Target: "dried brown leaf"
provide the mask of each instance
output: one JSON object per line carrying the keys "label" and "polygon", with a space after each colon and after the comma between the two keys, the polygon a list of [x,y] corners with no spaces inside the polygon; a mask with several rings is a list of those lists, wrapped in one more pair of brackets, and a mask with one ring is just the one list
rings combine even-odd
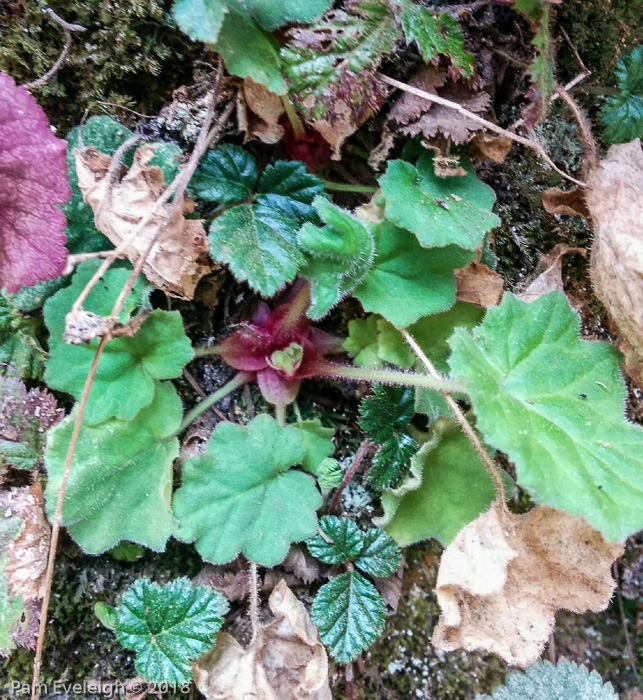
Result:
{"label": "dried brown leaf", "polygon": [[484,308],[499,304],[503,291],[503,277],[483,264],[475,261],[465,267],[454,272],[457,286],[456,300],[478,305]]}
{"label": "dried brown leaf", "polygon": [[595,238],[591,258],[591,276],[595,292],[608,310],[620,332],[625,345],[626,368],[636,381],[643,382],[643,225],[643,150],[639,139],[630,143],[615,145],[610,148],[606,157],[588,179],[587,204],[594,226]]}
{"label": "dried brown leaf", "polygon": [[303,547],[293,544],[290,549],[286,558],[281,565],[285,570],[291,572],[305,584],[310,584],[319,579],[325,567],[316,559],[309,554],[307,550]]}
{"label": "dried brown leaf", "polygon": [[517,295],[520,299],[530,302],[552,291],[559,291],[564,292],[564,288],[562,276],[562,263],[564,256],[570,253],[578,253],[586,256],[586,249],[571,247],[565,244],[557,244],[549,253],[540,255],[538,265],[540,268],[545,267],[544,271],[536,277],[522,293]]}
{"label": "dried brown leaf", "polygon": [[247,598],[249,590],[247,569],[241,568],[237,560],[224,565],[218,565],[206,564],[196,577],[192,580],[194,584],[209,586],[220,592],[230,601],[240,601]]}
{"label": "dried brown leaf", "polygon": [[576,187],[566,191],[553,187],[543,192],[542,199],[545,210],[551,214],[576,215],[580,215],[589,220],[589,214],[585,198],[584,188]]}
{"label": "dried brown leaf", "polygon": [[[166,187],[162,169],[147,164],[155,154],[152,146],[142,146],[135,151],[133,164],[127,173],[110,187],[105,168],[105,156],[89,146],[84,152],[74,150],[79,184],[84,198],[94,211],[96,227],[116,246],[129,239],[138,224],[153,208]],[[134,265],[160,227],[165,226],[163,233],[147,258],[143,271],[150,282],[169,295],[192,300],[197,283],[212,267],[208,260],[208,249],[205,231],[200,220],[185,219],[182,209],[177,208],[166,223],[172,205],[168,203],[162,207],[124,252],[127,257]]]}
{"label": "dried brown leaf", "polygon": [[624,552],[622,545],[609,543],[583,519],[552,508],[537,506],[525,515],[516,516],[496,505],[465,527],[443,553],[438,574],[436,592],[442,613],[433,636],[433,644],[444,651],[483,649],[499,655],[510,664],[525,667],[538,659],[554,626],[556,610],[565,609],[578,613],[603,610],[609,603],[615,585],[611,575],[611,563]]}
{"label": "dried brown leaf", "polygon": [[266,88],[263,84],[257,83],[250,78],[245,78],[238,94],[237,110],[239,126],[245,133],[245,142],[256,138],[267,144],[274,144],[279,142],[284,134],[284,128],[278,123],[285,110],[280,97]]}
{"label": "dried brown leaf", "polygon": [[374,578],[373,583],[384,600],[391,612],[396,612],[401,598],[405,560],[402,555],[398,569],[393,575],[383,578]]}
{"label": "dried brown leaf", "polygon": [[326,652],[319,639],[317,630],[304,606],[282,581],[274,590],[269,599],[269,604],[275,618],[268,626],[260,630],[254,642],[246,650],[228,633],[219,633],[215,648],[195,662],[194,673],[197,686],[208,700],[246,700],[251,697],[255,700],[331,700],[328,678],[328,664]]}
{"label": "dried brown leaf", "polygon": [[471,141],[468,146],[469,154],[474,158],[481,160],[490,160],[499,164],[503,163],[512,146],[513,141],[506,136],[489,134],[485,132],[479,132]]}

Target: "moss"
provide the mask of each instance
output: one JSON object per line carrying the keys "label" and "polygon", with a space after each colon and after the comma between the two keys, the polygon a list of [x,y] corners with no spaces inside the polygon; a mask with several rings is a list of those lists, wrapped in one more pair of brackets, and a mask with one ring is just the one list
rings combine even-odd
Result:
{"label": "moss", "polygon": [[[86,32],[74,33],[69,58],[50,82],[34,93],[56,126],[66,130],[78,122],[87,109],[92,113],[110,110],[97,104],[96,100],[110,102],[154,114],[170,96],[173,89],[189,79],[192,71],[192,60],[199,49],[188,41],[173,23],[169,14],[172,0],[65,0],[51,0],[49,6],[67,21],[85,26]],[[63,46],[64,38],[60,28],[33,2],[15,0],[11,3],[0,3],[0,70],[13,76],[18,83],[28,82],[42,75],[53,65]]]}

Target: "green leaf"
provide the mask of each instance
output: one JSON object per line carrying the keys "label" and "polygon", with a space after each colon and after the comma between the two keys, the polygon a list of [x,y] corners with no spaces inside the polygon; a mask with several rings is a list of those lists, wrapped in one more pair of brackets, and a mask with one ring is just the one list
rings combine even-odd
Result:
{"label": "green leaf", "polygon": [[269,416],[264,414],[255,418],[245,427],[229,423],[218,424],[204,453],[185,462],[182,484],[174,495],[174,509],[180,524],[177,533],[178,539],[196,543],[196,547],[206,561],[222,563],[232,560],[241,551],[250,559],[264,566],[273,566],[285,558],[290,544],[311,537],[317,530],[316,510],[321,506],[322,500],[311,476],[298,471],[290,470],[291,466],[302,463],[306,454],[306,448],[298,428],[281,427]]}
{"label": "green leaf", "polygon": [[176,579],[162,586],[143,577],[137,580],[122,596],[116,611],[115,636],[124,647],[136,651],[136,668],[141,677],[156,683],[185,683],[192,679],[192,661],[213,647],[216,635],[224,621],[223,617],[228,610],[228,602],[222,594],[210,587],[194,585],[186,578]]}
{"label": "green leaf", "polygon": [[300,436],[304,443],[305,449],[305,453],[301,464],[304,469],[314,474],[318,474],[319,468],[324,460],[334,453],[335,448],[333,444],[332,439],[335,431],[331,428],[324,428],[319,419],[312,419],[298,422],[290,425],[294,428],[298,429]]}
{"label": "green leaf", "polygon": [[301,275],[311,282],[311,305],[307,315],[313,319],[319,319],[362,281],[367,274],[373,261],[374,249],[373,238],[366,226],[347,211],[335,206],[322,197],[317,197],[313,203],[322,219],[327,225],[322,228],[309,223],[304,224],[296,236],[302,250],[306,252],[308,259],[306,267],[301,270]]}
{"label": "green leaf", "polygon": [[356,658],[367,648],[371,646],[384,629],[386,606],[377,589],[357,571],[351,571],[339,575],[321,587],[313,603],[311,614],[312,620],[318,627],[321,639],[335,659],[341,663],[348,663]]}
{"label": "green leaf", "polygon": [[[170,506],[173,460],[179,455],[178,441],[171,436],[178,430],[181,418],[181,402],[170,383],[156,383],[156,389],[151,405],[142,408],[130,422],[111,419],[94,426],[82,425],[71,467],[63,510],[63,522],[76,542],[87,552],[97,554],[112,548],[122,540],[128,540],[161,552],[175,525]],[[52,520],[77,409],[50,432],[45,460],[49,477],[46,490],[47,512]]]}
{"label": "green leaf", "polygon": [[101,601],[94,604],[94,613],[103,626],[104,626],[108,629],[112,630],[116,627],[117,621],[117,613],[116,608]]}
{"label": "green leaf", "polygon": [[333,516],[325,516],[320,519],[319,525],[327,539],[318,534],[306,541],[307,547],[312,556],[329,565],[342,564],[349,560],[357,559],[363,548],[363,535],[354,521],[347,518],[340,518]]}
{"label": "green leaf", "polygon": [[[182,367],[194,357],[191,345],[184,332],[180,313],[156,310],[149,314],[134,337],[120,337],[108,342],[99,363],[88,402],[84,419],[87,424],[96,424],[114,416],[124,421],[133,418],[141,408],[150,404],[154,395],[157,380],[173,378],[181,375]],[[46,381],[50,387],[68,392],[79,400],[98,344],[98,338],[86,345],[70,345],[64,342],[63,335],[66,314],[71,310],[73,303],[97,267],[99,261],[89,261],[79,266],[70,287],[60,291],[45,303],[45,321],[50,331],[50,351],[45,374]],[[126,269],[112,269],[105,273],[100,284],[94,286],[84,305],[86,310],[105,316],[109,314],[116,298],[130,274]],[[140,284],[130,294],[123,311],[125,321],[140,297]]]}
{"label": "green leaf", "polygon": [[589,673],[587,669],[563,658],[555,666],[547,661],[538,661],[524,672],[514,671],[508,675],[505,686],[497,687],[491,696],[477,695],[475,700],[555,700],[559,699],[570,700],[619,700],[610,683],[604,685],[600,675],[595,671]]}
{"label": "green leaf", "polygon": [[453,540],[459,531],[489,507],[495,496],[494,487],[486,470],[470,442],[456,423],[450,419],[440,418],[433,424],[431,438],[412,459],[412,478],[399,489],[386,492],[382,497],[385,516],[376,522],[381,526],[386,525],[386,530],[401,547],[426,539],[437,538],[445,547]]}
{"label": "green leaf", "polygon": [[474,252],[483,242],[485,234],[500,223],[499,218],[490,211],[496,199],[492,189],[477,179],[470,165],[464,162],[468,173],[463,177],[438,178],[434,171],[432,157],[425,153],[420,156],[416,167],[409,163],[401,160],[390,161],[386,171],[379,179],[386,200],[385,217],[396,224],[414,233],[422,247],[429,248],[441,248],[452,245]]}
{"label": "green leaf", "polygon": [[387,221],[372,227],[376,252],[374,263],[352,294],[361,301],[364,310],[379,313],[396,326],[404,328],[424,316],[445,310],[454,304],[456,293],[454,270],[465,266],[474,259],[476,253],[450,244],[442,248],[427,249],[420,246],[415,236]]}
{"label": "green leaf", "polygon": [[643,45],[639,45],[617,62],[616,71],[616,76],[620,92],[609,98],[603,108],[600,115],[602,123],[605,127],[604,138],[611,143],[624,143],[643,137]]}
{"label": "green leaf", "polygon": [[374,458],[368,473],[369,484],[376,490],[381,491],[385,489],[397,487],[408,473],[411,465],[410,460],[418,449],[418,443],[408,434],[403,432],[396,437],[391,437],[384,442]]}
{"label": "green leaf", "polygon": [[15,373],[22,379],[38,379],[42,377],[46,355],[39,342],[37,336],[38,329],[40,324],[37,319],[22,315],[12,300],[12,296],[1,290],[0,295],[0,374]]}
{"label": "green leaf", "polygon": [[217,40],[212,42],[212,48],[222,55],[229,73],[243,77],[250,77],[256,82],[264,84],[269,90],[279,95],[284,95],[287,91],[287,86],[282,74],[278,46],[271,36],[253,23],[243,6],[236,0],[227,0],[227,10]]}
{"label": "green leaf", "polygon": [[393,51],[399,35],[393,17],[385,3],[368,0],[349,4],[348,11],[338,10],[329,13],[311,26],[290,31],[290,40],[281,50],[281,59],[294,101],[309,119],[326,121],[332,123],[339,121],[358,125],[382,105],[386,92],[376,78],[376,72],[384,55]]}
{"label": "green leaf", "polygon": [[296,232],[306,220],[316,219],[316,213],[312,205],[315,196],[323,191],[323,183],[315,176],[307,172],[304,164],[297,161],[280,161],[267,167],[258,182],[258,192],[254,197],[254,203],[241,204],[226,211],[213,221],[208,238],[213,258],[229,265],[237,280],[247,280],[251,287],[264,296],[273,296],[285,283],[294,279],[300,266],[304,264],[305,259],[297,244]]}
{"label": "green leaf", "polygon": [[332,0],[307,0],[303,2],[299,0],[245,0],[244,5],[258,24],[268,30],[273,30],[290,23],[308,23],[315,20],[332,6]]}
{"label": "green leaf", "polygon": [[341,466],[337,460],[332,458],[325,458],[319,465],[317,469],[318,482],[321,489],[325,492],[340,486],[343,480],[343,474]]}
{"label": "green leaf", "polygon": [[10,546],[20,535],[24,527],[23,521],[17,516],[1,512],[0,517],[0,655],[7,656],[16,646],[15,638],[21,627],[21,619],[25,614],[25,605],[22,595],[14,595],[10,589],[7,566],[10,562],[9,551]]}
{"label": "green leaf", "polygon": [[117,561],[130,562],[136,561],[142,557],[146,550],[142,546],[132,543],[133,542],[122,541],[115,547],[109,550],[108,553],[111,557]]}
{"label": "green leaf", "polygon": [[387,577],[393,575],[399,568],[401,557],[401,552],[395,541],[380,528],[374,527],[366,531],[362,537],[362,548],[360,554],[355,560],[355,565],[365,573],[375,577]]}
{"label": "green leaf", "polygon": [[173,17],[181,30],[189,36],[191,40],[209,43],[214,43],[219,35],[227,9],[226,0],[176,0],[172,10]]}
{"label": "green leaf", "polygon": [[447,54],[451,59],[454,67],[465,77],[472,77],[475,63],[474,57],[466,52],[464,48],[464,39],[457,20],[445,12],[440,13],[436,18],[429,8],[415,4],[410,0],[400,0],[401,21],[407,43],[415,41],[425,62],[429,63],[434,61],[440,54]]}
{"label": "green leaf", "polygon": [[463,329],[456,330],[450,341],[452,355],[449,362],[454,378],[465,382],[476,413],[478,427],[490,445],[507,453],[516,466],[519,484],[527,489],[537,503],[565,510],[573,515],[584,517],[610,541],[618,541],[643,527],[643,486],[640,469],[640,447],[643,442],[643,428],[629,423],[623,415],[625,389],[620,370],[621,357],[616,349],[605,343],[580,340],[579,319],[562,292],[552,292],[528,304],[506,293],[500,306],[489,308],[484,322],[471,333]]}
{"label": "green leaf", "polygon": [[227,144],[208,151],[200,163],[190,182],[190,188],[192,195],[205,201],[216,202],[223,204],[240,201],[249,198],[254,191],[259,175],[255,161],[252,155],[239,146]]}
{"label": "green leaf", "polygon": [[342,345],[353,360],[355,364],[367,367],[377,367],[383,364],[382,360],[379,355],[378,330],[378,315],[372,314],[365,319],[353,319],[348,322],[348,336]]}

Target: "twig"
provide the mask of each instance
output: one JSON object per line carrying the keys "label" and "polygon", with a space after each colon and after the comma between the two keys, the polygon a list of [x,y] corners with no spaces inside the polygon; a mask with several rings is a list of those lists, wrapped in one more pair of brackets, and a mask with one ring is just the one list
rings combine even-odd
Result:
{"label": "twig", "polygon": [[452,109],[478,123],[485,128],[500,134],[537,152],[540,157],[556,172],[563,177],[581,187],[587,187],[586,183],[576,179],[563,171],[553,162],[541,144],[525,137],[520,136],[489,121],[466,109],[457,103],[406,84],[384,75],[378,73],[378,78],[387,84],[426,100]]}
{"label": "twig", "polygon": [[620,579],[618,567],[615,561],[612,566],[614,579],[616,583],[616,587],[618,607],[624,634],[628,656],[631,668],[636,678],[638,679],[639,675],[629,633],[627,621],[625,614],[620,586]]}
{"label": "twig", "polygon": [[[203,399],[207,399],[207,394],[203,390],[191,373],[185,368],[181,371],[183,376],[197,394]],[[221,421],[228,422],[228,418],[214,405],[210,408]]]}
{"label": "twig", "polygon": [[32,686],[32,700],[38,700],[39,693],[38,689],[48,612],[56,553],[62,518],[63,505],[70,469],[81,427],[83,417],[100,358],[108,338],[103,336],[99,343],[84,385],[78,408],[66,457],[56,503],[56,508],[52,527],[51,538],[44,584],[44,590],[34,664]]}
{"label": "twig", "polygon": [[372,444],[367,438],[360,445],[357,451],[350,467],[345,474],[341,483],[334,495],[328,507],[328,513],[331,514],[336,510],[341,496],[345,488],[360,466],[363,460],[370,448]]}
{"label": "twig", "polygon": [[[504,484],[499,471],[457,403],[447,391],[440,390],[454,417],[473,446],[481,460],[487,469],[492,480],[501,507],[506,508],[506,498]],[[434,377],[440,376],[434,366],[413,337],[404,329],[399,329],[409,345],[426,368],[429,374]]]}
{"label": "twig", "polygon": [[47,72],[39,78],[22,86],[29,90],[37,88],[47,83],[50,78],[57,72],[67,57],[72,41],[72,32],[85,32],[86,28],[78,24],[71,24],[55,13],[52,9],[45,6],[41,0],[37,0],[39,6],[50,18],[62,28],[65,38],[65,44],[60,54],[55,62]]}
{"label": "twig", "polygon": [[[63,275],[64,276],[71,274],[75,266],[85,261],[95,259],[103,259],[113,255],[113,250],[107,251],[99,251],[91,253],[82,253],[69,255],[67,256],[66,265]],[[119,258],[125,257],[122,253]]]}
{"label": "twig", "polygon": [[555,85],[556,92],[563,100],[569,108],[574,116],[579,126],[583,142],[585,155],[585,161],[583,164],[583,175],[588,175],[585,171],[595,169],[598,164],[598,150],[589,124],[582,110],[576,101],[569,93],[565,87]]}
{"label": "twig", "polygon": [[126,111],[131,113],[140,118],[147,119],[153,119],[156,118],[152,115],[146,115],[136,111],[123,105],[120,105],[116,103],[98,100],[95,100],[96,103],[105,106],[112,107]]}
{"label": "twig", "polygon": [[259,597],[257,575],[257,565],[254,561],[249,560],[250,565],[248,574],[250,605],[250,618],[252,630],[252,634],[250,644],[251,646],[256,640],[260,629],[259,616]]}

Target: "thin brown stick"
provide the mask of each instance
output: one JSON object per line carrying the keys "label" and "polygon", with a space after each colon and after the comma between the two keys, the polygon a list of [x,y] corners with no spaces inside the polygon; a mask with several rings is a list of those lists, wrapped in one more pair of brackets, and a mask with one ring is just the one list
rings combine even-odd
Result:
{"label": "thin brown stick", "polygon": [[[75,266],[85,261],[95,259],[103,259],[113,255],[113,250],[107,251],[99,251],[91,253],[85,253],[67,255],[66,266],[62,276],[66,276],[72,273]],[[121,255],[117,257],[123,258],[125,256],[121,254]]]}
{"label": "thin brown stick", "polygon": [[257,571],[257,565],[254,561],[249,560],[250,566],[248,576],[250,607],[250,616],[252,632],[250,643],[251,646],[256,640],[260,630],[259,615],[259,599]]}
{"label": "thin brown stick", "polygon": [[576,101],[569,93],[566,88],[559,85],[555,85],[556,92],[568,106],[577,122],[581,133],[584,149],[583,176],[587,175],[587,171],[595,169],[598,164],[598,149],[592,133],[591,128],[582,110]]}
{"label": "thin brown stick", "polygon": [[23,84],[23,87],[29,90],[37,88],[47,83],[52,76],[58,71],[67,57],[72,43],[72,32],[85,32],[86,28],[78,24],[71,24],[55,13],[52,9],[47,7],[39,0],[38,5],[54,22],[60,26],[63,31],[65,38],[65,43],[62,50],[54,64],[46,73],[36,80]]}
{"label": "thin brown stick", "polygon": [[392,86],[426,100],[448,107],[474,121],[489,130],[500,134],[535,151],[553,170],[566,179],[582,187],[588,187],[585,183],[571,176],[560,169],[549,156],[541,144],[525,137],[520,136],[497,125],[464,108],[459,104],[386,76],[378,74],[380,80]]}
{"label": "thin brown stick", "polygon": [[[447,391],[442,390],[441,392],[454,417],[471,443],[490,475],[499,501],[502,507],[506,507],[505,502],[506,498],[504,484],[500,473],[494,462],[489,455],[469,422],[457,403]],[[439,373],[413,337],[404,329],[399,329],[406,341],[426,368],[429,374],[436,378],[440,377]]]}
{"label": "thin brown stick", "polygon": [[371,447],[372,443],[366,438],[360,445],[357,451],[350,467],[345,474],[341,483],[334,495],[328,507],[328,513],[331,514],[336,510],[341,496],[345,488],[360,466],[364,458]]}
{"label": "thin brown stick", "polygon": [[[182,372],[183,376],[193,389],[199,395],[201,399],[206,399],[207,395],[193,376],[185,367]],[[215,406],[211,406],[211,409],[215,414],[221,421],[228,422],[228,418]],[[245,385],[244,389],[247,388],[248,385]]]}
{"label": "thin brown stick", "polygon": [[153,119],[156,118],[152,115],[147,115],[143,114],[123,105],[120,105],[116,103],[98,100],[94,101],[102,106],[112,107],[120,109],[128,112],[140,118],[147,119]]}
{"label": "thin brown stick", "polygon": [[624,634],[628,656],[631,668],[637,680],[639,677],[636,661],[631,642],[627,621],[625,614],[620,586],[620,577],[617,563],[615,561],[612,566],[613,573],[613,577],[616,583],[617,598],[619,613]]}
{"label": "thin brown stick", "polygon": [[32,700],[37,700],[39,695],[38,689],[45,635],[58,539],[61,527],[63,504],[72,461],[80,432],[82,421],[100,358],[108,338],[103,337],[100,341],[87,376],[79,404],[65,461],[61,482],[58,493],[54,518],[52,525],[51,539],[44,585],[44,593],[40,619],[32,681]]}

